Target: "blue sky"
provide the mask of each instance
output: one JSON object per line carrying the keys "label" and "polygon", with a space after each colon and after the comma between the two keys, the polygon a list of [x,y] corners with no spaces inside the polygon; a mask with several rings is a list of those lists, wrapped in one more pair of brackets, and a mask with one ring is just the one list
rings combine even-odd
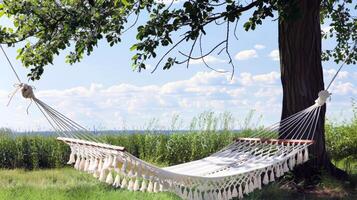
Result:
{"label": "blue sky", "polygon": [[[230,50],[236,66],[236,72],[232,80],[229,73],[218,73],[205,68],[201,62],[193,62],[187,70],[185,65],[175,66],[169,71],[158,70],[152,75],[149,69],[140,73],[131,70],[131,57],[134,53],[129,51],[130,46],[135,42],[135,29],[128,32],[123,36],[123,42],[113,47],[109,47],[104,40],[100,43],[92,55],[84,58],[82,62],[70,66],[64,62],[65,52],[55,59],[53,66],[48,66],[41,80],[30,84],[36,87],[36,96],[79,123],[89,128],[106,129],[143,129],[154,118],[158,119],[157,128],[169,128],[172,116],[179,115],[183,122],[180,128],[185,130],[192,118],[205,111],[212,111],[219,113],[227,111],[231,112],[236,120],[234,127],[238,128],[242,121],[252,109],[263,117],[259,123],[266,125],[279,121],[281,110],[282,93],[280,82],[277,29],[277,21],[267,20],[256,31],[244,32],[241,24],[237,34],[240,40],[236,41],[231,35]],[[39,130],[49,130],[49,126],[33,104],[30,108],[28,115],[26,111],[29,101],[22,99],[20,95],[16,95],[9,107],[6,106],[8,99],[8,94],[13,91],[13,84],[17,82],[2,54],[0,56],[0,126],[22,131]],[[352,117],[351,99],[357,96],[357,66],[346,66],[341,72],[332,88],[332,101],[328,103],[328,118],[339,121]],[[206,51],[223,38],[225,28],[212,26],[207,30],[208,34],[204,40]],[[212,66],[218,69],[231,70],[224,55],[219,56],[216,52],[206,59]],[[16,58],[16,48],[5,48],[21,77],[25,80],[28,69],[24,68]],[[331,62],[324,62],[325,83],[329,81],[339,66]],[[323,48],[334,46],[333,40],[323,41]],[[186,44],[179,46],[178,50],[187,50],[191,45]],[[1,19],[0,25],[8,25],[8,20]],[[149,65],[154,66],[157,60],[152,60]],[[322,25],[324,31],[329,27]],[[172,55],[178,54],[177,49]]]}

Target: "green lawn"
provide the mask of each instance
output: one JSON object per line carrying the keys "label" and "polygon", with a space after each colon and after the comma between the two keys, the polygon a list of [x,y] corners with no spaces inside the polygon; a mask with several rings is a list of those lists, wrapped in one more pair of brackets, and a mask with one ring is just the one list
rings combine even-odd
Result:
{"label": "green lawn", "polygon": [[112,200],[119,199],[117,200],[136,199],[140,200],[145,199],[166,200],[171,199],[169,200],[180,199],[173,194],[167,193],[153,194],[137,192],[131,192],[126,190],[114,189],[104,184],[98,183],[98,181],[85,173],[80,172],[68,168],[64,169],[52,170],[45,170],[26,172],[22,170],[6,170],[0,171],[0,200],[10,200],[14,199],[19,200],[70,200]]}
{"label": "green lawn", "polygon": [[[62,200],[66,199],[75,200],[113,200],[138,199],[172,200],[178,200],[178,197],[169,193],[163,193],[153,194],[114,189],[99,182],[88,174],[79,172],[68,168],[63,169],[31,171],[15,170],[0,170],[0,200],[43,200]],[[261,191],[253,192],[247,199],[272,199],[276,200],[291,199],[317,199],[321,200],[334,199],[357,199],[354,188],[345,188],[344,184],[325,177],[318,189],[311,192],[301,192],[281,189],[281,185],[273,184],[266,187]]]}

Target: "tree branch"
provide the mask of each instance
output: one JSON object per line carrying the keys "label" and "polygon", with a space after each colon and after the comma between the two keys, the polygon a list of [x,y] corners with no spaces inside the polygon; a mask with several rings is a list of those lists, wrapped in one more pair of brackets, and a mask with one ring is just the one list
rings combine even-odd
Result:
{"label": "tree branch", "polygon": [[155,67],[151,72],[152,73],[154,73],[157,69],[159,65],[166,56],[181,43],[188,37],[186,36],[184,37],[172,47],[164,54],[158,62]]}

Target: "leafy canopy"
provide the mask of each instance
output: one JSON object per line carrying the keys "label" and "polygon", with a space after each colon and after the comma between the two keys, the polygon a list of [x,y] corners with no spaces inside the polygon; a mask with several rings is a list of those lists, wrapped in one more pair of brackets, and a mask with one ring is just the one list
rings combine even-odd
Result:
{"label": "leafy canopy", "polygon": [[[242,14],[248,11],[250,16],[243,27],[246,31],[253,30],[267,18],[282,20],[293,20],[300,16],[297,6],[298,0],[254,0],[250,1],[214,0],[187,0],[181,4],[164,4],[157,0],[20,0],[4,0],[0,5],[0,17],[8,17],[13,23],[13,27],[0,26],[0,43],[12,46],[19,42],[18,57],[26,67],[30,67],[31,71],[28,75],[30,79],[35,80],[40,78],[44,71],[45,66],[52,63],[55,56],[65,49],[70,49],[70,53],[66,57],[66,61],[71,64],[81,61],[85,54],[90,56],[99,40],[104,39],[112,46],[120,42],[122,36],[129,28],[137,27],[136,42],[130,49],[136,52],[132,59],[133,63],[133,69],[138,70],[145,69],[147,59],[157,58],[157,49],[164,47],[170,48],[165,54],[161,55],[154,70],[163,62],[163,69],[169,69],[175,64],[186,64],[195,59],[202,59],[205,64],[204,58],[215,50],[226,53],[234,71],[234,66],[229,51],[230,35],[235,34],[237,24]],[[324,38],[335,38],[337,46],[324,52],[323,57],[326,60],[333,58],[335,62],[357,63],[357,24],[356,15],[357,5],[353,5],[352,0],[321,0],[321,22],[329,22],[330,29],[327,33],[322,33]],[[203,37],[207,34],[206,29],[211,24],[224,27],[226,37],[212,49],[207,52],[203,52],[201,42]],[[188,41],[192,45],[188,53],[179,52],[186,59],[180,60],[169,53],[180,44]],[[195,57],[191,54],[197,44],[200,48],[200,56]],[[137,24],[138,18],[143,15],[149,17],[144,24]],[[179,41],[172,41],[177,37]],[[184,33],[178,36],[179,31]],[[131,21],[133,15],[135,20]]]}

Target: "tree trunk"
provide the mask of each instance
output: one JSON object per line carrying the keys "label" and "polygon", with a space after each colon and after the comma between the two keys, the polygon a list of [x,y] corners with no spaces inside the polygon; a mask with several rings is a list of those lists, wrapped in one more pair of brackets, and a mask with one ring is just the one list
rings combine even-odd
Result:
{"label": "tree trunk", "polygon": [[[321,40],[320,17],[320,0],[299,0],[288,2],[292,5],[294,1],[299,9],[299,16],[295,19],[281,19],[279,22],[279,45],[281,73],[281,78],[283,89],[283,106],[281,118],[284,119],[291,115],[308,107],[313,105],[318,96],[318,92],[324,89],[323,73],[321,59]],[[305,178],[311,177],[315,173],[322,168],[332,171],[332,165],[326,151],[325,144],[325,136],[324,131],[326,106],[324,106],[321,111],[315,134],[314,135],[315,144],[310,147],[310,162],[297,169],[298,175],[304,175]],[[308,132],[303,135],[306,140]],[[281,138],[285,137],[283,134]]]}

